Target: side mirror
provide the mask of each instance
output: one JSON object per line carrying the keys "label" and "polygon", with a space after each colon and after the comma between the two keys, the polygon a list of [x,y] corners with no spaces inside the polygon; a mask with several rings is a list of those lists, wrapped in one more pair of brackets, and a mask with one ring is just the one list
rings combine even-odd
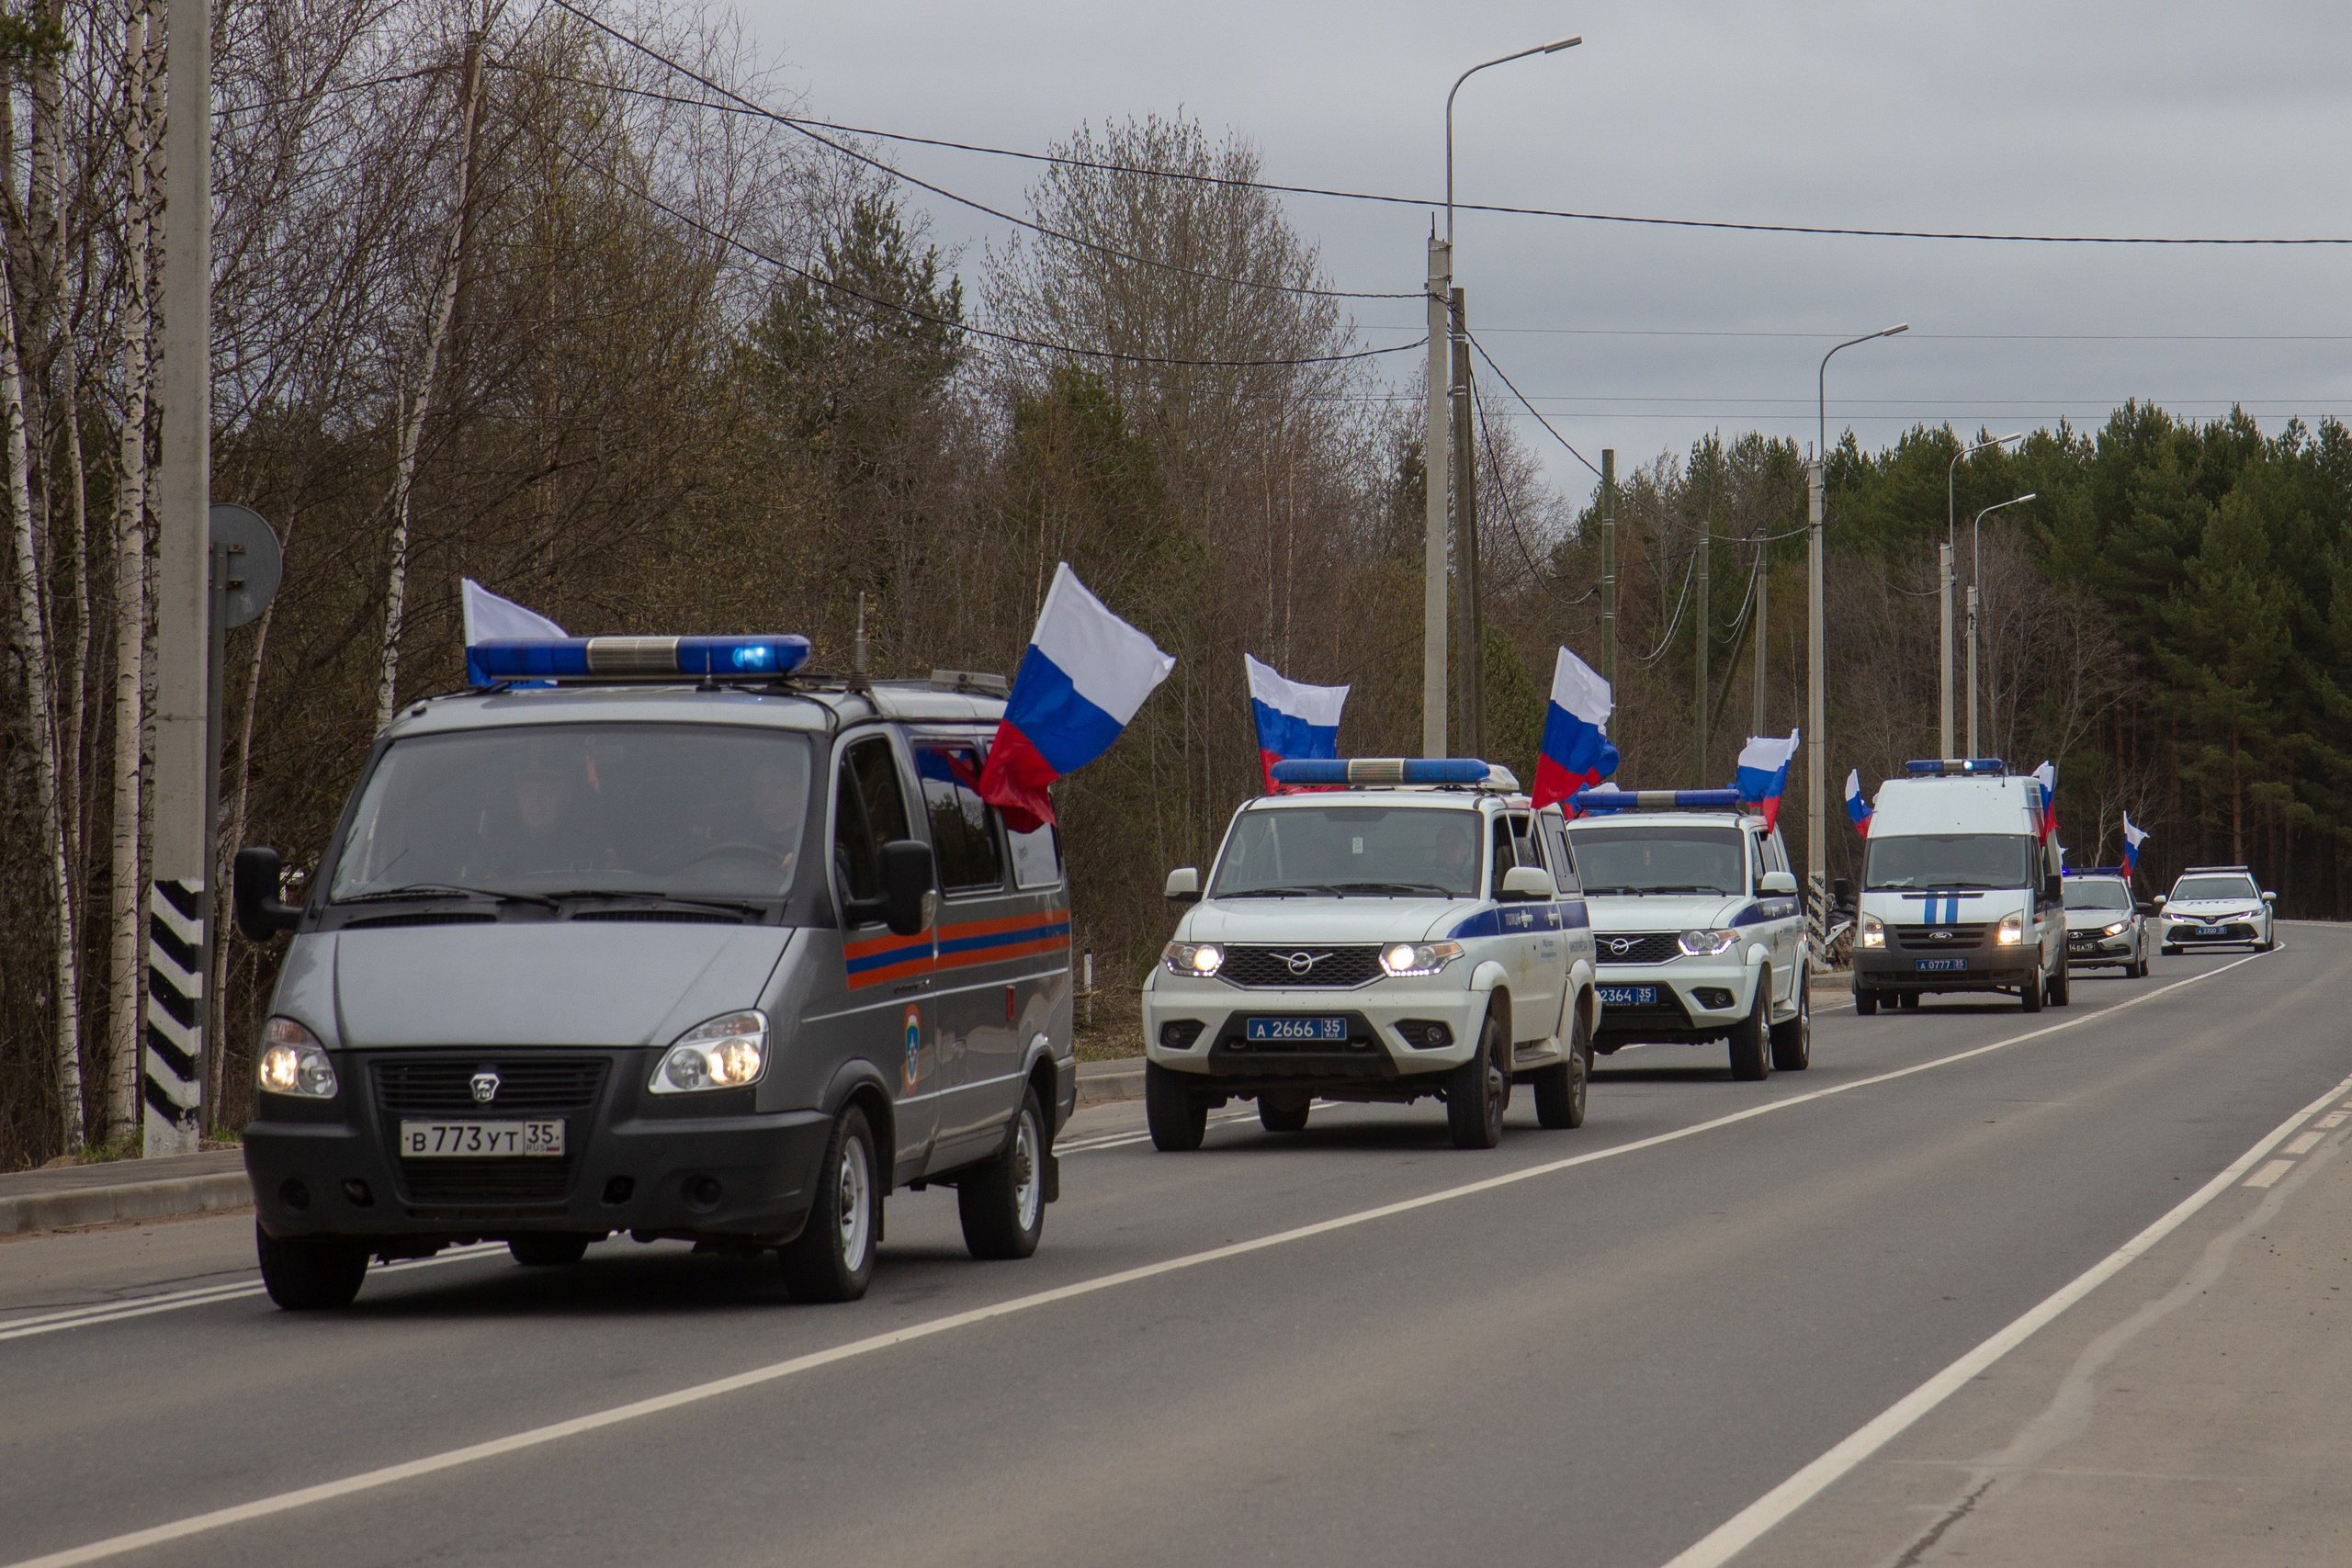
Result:
{"label": "side mirror", "polygon": [[884,844],[879,851],[882,915],[887,927],[897,936],[914,936],[926,930],[931,925],[931,896],[936,888],[936,864],[930,846],[916,839],[901,839]]}
{"label": "side mirror", "polygon": [[2150,905],[2151,908],[2161,909],[2168,903],[2168,895],[2160,895],[2154,897]]}
{"label": "side mirror", "polygon": [[[1760,895],[1773,897],[1794,897],[1798,890],[1793,873],[1784,870],[1767,871],[1759,879],[1758,886]],[[1838,898],[1842,903],[1849,894],[1846,885],[1841,879]]]}
{"label": "side mirror", "polygon": [[1505,871],[1501,880],[1498,897],[1502,901],[1527,901],[1550,900],[1556,896],[1556,886],[1550,874],[1540,867],[1529,866],[1515,866]]}
{"label": "side mirror", "polygon": [[1201,896],[1199,871],[1195,868],[1187,866],[1171,869],[1166,879],[1164,896],[1169,901],[1180,903],[1193,903],[1198,901]]}
{"label": "side mirror", "polygon": [[2276,891],[2263,891],[2260,896],[2263,902],[2267,905],[2275,904],[2277,897]]}
{"label": "side mirror", "polygon": [[2135,905],[2135,912],[2143,917],[2154,914],[2162,899],[2158,898],[2154,900],[2138,900]]}
{"label": "side mirror", "polygon": [[281,900],[283,870],[281,857],[274,848],[253,846],[240,849],[233,859],[232,878],[233,914],[237,927],[249,940],[264,942],[280,932],[292,931],[300,923],[301,909]]}
{"label": "side mirror", "polygon": [[2046,874],[2041,886],[2041,898],[2047,902],[2064,904],[2064,884],[2063,874],[2053,872]]}

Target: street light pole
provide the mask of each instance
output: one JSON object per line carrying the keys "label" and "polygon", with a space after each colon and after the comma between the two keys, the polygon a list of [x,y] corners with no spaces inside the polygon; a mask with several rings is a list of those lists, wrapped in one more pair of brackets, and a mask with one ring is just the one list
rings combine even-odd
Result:
{"label": "street light pole", "polygon": [[[1475,475],[1452,476],[1449,408],[1463,385],[1453,374],[1458,353],[1466,353],[1466,340],[1460,346],[1452,307],[1453,229],[1453,107],[1460,87],[1476,73],[1520,59],[1556,52],[1581,44],[1581,37],[1566,37],[1483,62],[1460,73],[1447,95],[1445,109],[1445,221],[1443,236],[1430,235],[1428,280],[1429,355],[1424,440],[1426,490],[1423,707],[1422,741],[1425,757],[1439,758],[1447,755],[1448,590],[1447,586],[1449,495],[1454,482],[1474,484]],[[1464,581],[1463,592],[1475,592],[1475,583]]]}
{"label": "street light pole", "polygon": [[1968,755],[1978,755],[1978,628],[1981,600],[1981,524],[1989,513],[2038,498],[2036,492],[2028,492],[1978,511],[1972,525],[1972,575],[1967,595],[1967,728]]}
{"label": "street light pole", "polygon": [[1826,370],[1830,358],[1847,347],[1907,332],[1907,321],[1836,344],[1823,355],[1817,376],[1818,441],[1808,478],[1808,549],[1809,652],[1807,720],[1804,750],[1807,761],[1807,911],[1809,945],[1814,953],[1821,951],[1826,918],[1826,673],[1824,659],[1824,524],[1826,446]]}
{"label": "street light pole", "polygon": [[1958,463],[1976,452],[2022,439],[2021,432],[1974,444],[1957,453],[1948,466],[1948,539],[1939,550],[1940,615],[1939,756],[1954,756],[1953,589],[1956,546],[1955,479]]}

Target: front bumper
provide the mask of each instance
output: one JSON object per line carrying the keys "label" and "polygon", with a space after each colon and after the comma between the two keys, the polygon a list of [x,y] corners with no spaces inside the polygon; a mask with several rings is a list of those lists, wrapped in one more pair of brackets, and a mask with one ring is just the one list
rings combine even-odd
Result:
{"label": "front bumper", "polygon": [[2259,926],[2255,921],[2237,919],[2219,922],[2175,921],[2167,920],[2163,940],[2165,944],[2182,947],[2243,945],[2257,945],[2263,938]]}
{"label": "front bumper", "polygon": [[[1596,988],[1601,1004],[1597,1043],[1606,1050],[1628,1043],[1695,1043],[1719,1038],[1751,1012],[1762,969],[1741,959],[1685,957],[1659,964],[1600,966]],[[1640,998],[1644,989],[1654,993],[1647,1000]]]}
{"label": "front bumper", "polygon": [[2067,939],[2067,957],[2071,967],[2090,967],[2128,965],[2137,962],[2139,942],[2136,932],[2128,930],[2123,933],[2110,937],[2090,932],[2070,932]]}
{"label": "front bumper", "polygon": [[[1489,999],[1487,992],[1467,987],[1468,963],[1461,959],[1434,977],[1377,980],[1354,988],[1250,988],[1158,972],[1142,995],[1146,1057],[1163,1067],[1201,1077],[1252,1088],[1336,1088],[1351,1084],[1371,1089],[1444,1072],[1467,1061],[1476,1050]],[[1346,1021],[1344,1041],[1252,1041],[1248,1038],[1249,1019],[1340,1019]]]}

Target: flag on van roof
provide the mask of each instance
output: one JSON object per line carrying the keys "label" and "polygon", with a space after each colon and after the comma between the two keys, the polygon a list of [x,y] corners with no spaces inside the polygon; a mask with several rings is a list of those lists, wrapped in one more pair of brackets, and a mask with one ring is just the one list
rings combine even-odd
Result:
{"label": "flag on van roof", "polygon": [[1785,739],[1751,737],[1738,757],[1734,785],[1743,802],[1757,807],[1770,826],[1776,824],[1777,815],[1786,787],[1791,763],[1800,745],[1800,731],[1794,730]]}
{"label": "flag on van roof", "polygon": [[2054,832],[2056,824],[2054,803],[2056,775],[2054,762],[2046,760],[2032,774],[2038,784],[2040,792],[2039,837],[2047,841]]}
{"label": "flag on van roof", "polygon": [[1062,561],[1057,568],[981,773],[978,791],[1017,832],[1055,821],[1049,785],[1105,751],[1176,662],[1145,634],[1111,613]]}
{"label": "flag on van roof", "polygon": [[2132,823],[2127,811],[2122,816],[2122,833],[2124,843],[2122,865],[2127,879],[2134,874],[2141,846],[2148,836],[2144,830]]}
{"label": "flag on van roof", "polygon": [[469,577],[461,579],[461,615],[464,642],[468,651],[468,682],[478,688],[493,684],[497,681],[475,658],[474,650],[485,643],[566,638],[568,633],[552,620],[491,592]]}
{"label": "flag on van roof", "polygon": [[1292,681],[1245,652],[1244,659],[1266,790],[1271,794],[1277,789],[1272,772],[1274,762],[1294,759],[1336,759],[1338,728],[1350,685],[1313,685]]}
{"label": "flag on van roof", "polygon": [[1606,727],[1613,706],[1611,684],[1564,646],[1558,652],[1533,784],[1532,801],[1537,809],[1560,801],[1570,817],[1577,815],[1573,795],[1614,774],[1621,761],[1619,751],[1607,739]]}
{"label": "flag on van roof", "polygon": [[1859,834],[1868,838],[1870,818],[1874,813],[1874,807],[1864,795],[1858,768],[1850,770],[1846,785],[1845,796],[1846,807],[1850,819]]}

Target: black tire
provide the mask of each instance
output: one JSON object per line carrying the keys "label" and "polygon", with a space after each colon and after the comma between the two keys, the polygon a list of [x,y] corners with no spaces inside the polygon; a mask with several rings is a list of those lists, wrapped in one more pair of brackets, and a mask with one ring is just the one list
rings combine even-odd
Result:
{"label": "black tire", "polygon": [[1538,1071],[1532,1077],[1538,1123],[1545,1129],[1566,1130],[1580,1127],[1585,1121],[1593,1054],[1589,1028],[1579,1005],[1566,1061]]}
{"label": "black tire", "polygon": [[1770,971],[1759,971],[1755,1002],[1748,1015],[1732,1028],[1727,1041],[1730,1069],[1734,1079],[1741,1081],[1761,1081],[1769,1077],[1772,1065],[1769,1048]]}
{"label": "black tire", "polygon": [[580,1263],[592,1241],[588,1235],[574,1234],[545,1234],[513,1237],[508,1242],[510,1253],[517,1264],[528,1267],[557,1267]]}
{"label": "black tire", "polygon": [[1897,1006],[1904,1010],[1917,1010],[1921,1005],[1923,993],[1912,991],[1901,993],[1897,1000]]}
{"label": "black tire", "polygon": [[2173,944],[2161,944],[2159,950],[2162,955],[2170,956],[2177,955],[2182,950],[2177,946]]}
{"label": "black tire", "polygon": [[2071,970],[2063,960],[2050,982],[2049,999],[2052,1006],[2064,1007],[2069,1005],[2071,998]]}
{"label": "black tire", "polygon": [[1290,1134],[1302,1132],[1307,1127],[1310,1102],[1301,1100],[1295,1103],[1277,1103],[1261,1095],[1258,1102],[1258,1115],[1262,1128],[1269,1133]]}
{"label": "black tire", "polygon": [[1811,1033],[1809,977],[1802,968],[1797,978],[1798,1012],[1793,1019],[1770,1025],[1771,1066],[1778,1071],[1802,1071],[1809,1067]]}
{"label": "black tire", "polygon": [[1046,1161],[1050,1152],[1044,1116],[1033,1087],[1024,1090],[1003,1152],[982,1167],[963,1173],[957,1186],[959,1217],[967,1248],[976,1259],[1018,1260],[1034,1255],[1041,1236],[1045,1202]]}
{"label": "black tire", "polygon": [[1190,1152],[1199,1149],[1204,1137],[1207,1116],[1207,1104],[1193,1094],[1182,1074],[1148,1061],[1145,1069],[1145,1097],[1148,1125],[1154,1146],[1161,1152]]}
{"label": "black tire", "polygon": [[1499,1144],[1510,1082],[1498,1057],[1508,1047],[1500,1020],[1490,1012],[1482,1025],[1477,1046],[1470,1059],[1446,1075],[1445,1085],[1449,1127],[1454,1147],[1464,1149],[1492,1149]]}
{"label": "black tire", "polygon": [[2021,1008],[2026,1013],[2038,1013],[2042,1010],[2046,998],[2047,985],[2046,979],[2038,969],[2019,987]]}
{"label": "black tire", "polygon": [[786,1287],[796,1300],[808,1303],[844,1303],[863,1297],[874,1271],[882,1216],[881,1178],[871,1132],[864,1111],[853,1104],[835,1120],[820,1168],[810,1212],[800,1236],[779,1250]]}
{"label": "black tire", "polygon": [[364,1243],[327,1237],[273,1237],[255,1224],[257,1260],[267,1294],[279,1308],[289,1311],[334,1310],[348,1306],[358,1293],[369,1263],[369,1252]]}
{"label": "black tire", "polygon": [[1854,991],[1855,1009],[1859,1017],[1873,1017],[1878,1010],[1879,999],[1875,990],[1857,985]]}

